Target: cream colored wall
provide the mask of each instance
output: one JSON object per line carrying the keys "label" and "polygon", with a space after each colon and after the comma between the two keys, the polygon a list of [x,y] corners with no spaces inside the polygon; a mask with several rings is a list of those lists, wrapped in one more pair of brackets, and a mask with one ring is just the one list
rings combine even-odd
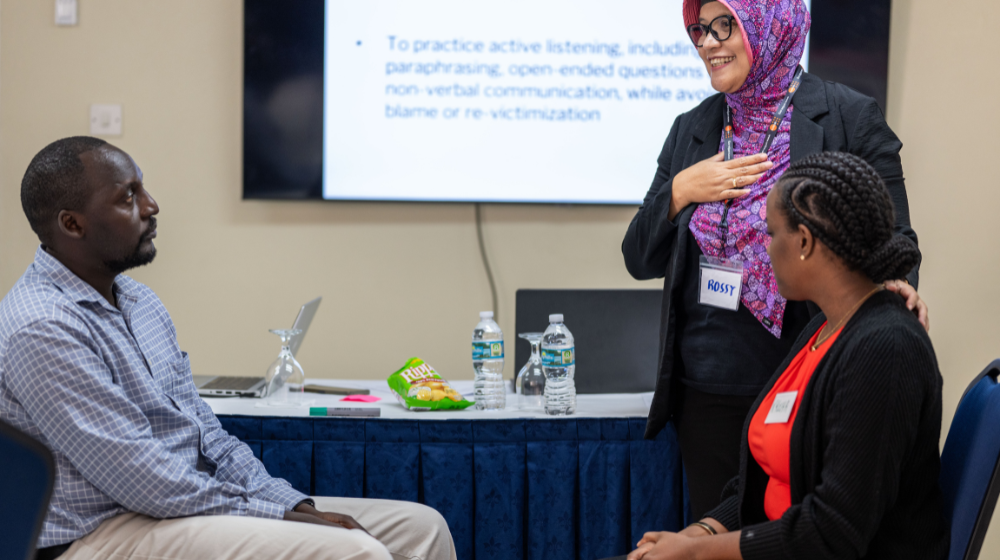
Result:
{"label": "cream colored wall", "polygon": [[[196,374],[261,374],[277,352],[276,339],[266,329],[289,326],[298,305],[317,294],[325,299],[300,356],[308,375],[329,378],[383,378],[414,354],[425,358],[450,379],[471,378],[467,342],[479,310],[490,307],[490,295],[477,250],[471,205],[241,202],[241,0],[81,0],[79,27],[55,28],[52,1],[2,0],[0,7],[0,294],[8,290],[31,260],[36,243],[21,213],[18,196],[20,177],[33,154],[52,139],[86,133],[89,103],[122,103],[125,135],[111,140],[135,157],[161,207],[157,261],[133,274],[159,293],[176,321],[182,346],[191,353]],[[1000,353],[1000,301],[991,290],[1000,274],[1000,245],[995,216],[1000,204],[1000,180],[995,165],[1000,114],[995,105],[1000,79],[990,64],[991,34],[970,34],[960,24],[974,15],[985,21],[1000,21],[1000,4],[986,0],[939,2],[895,0],[894,7],[888,120],[905,143],[903,154],[913,221],[924,253],[921,292],[932,308],[933,335],[945,383],[945,430],[968,379]],[[500,323],[512,339],[514,294],[517,288],[656,288],[659,282],[634,282],[624,270],[619,245],[634,208],[487,206],[485,232],[500,291]],[[551,268],[535,240],[555,237],[565,241],[564,270]],[[992,535],[983,558],[1000,556],[1000,537]]]}
{"label": "cream colored wall", "polygon": [[[1000,4],[986,0],[956,0],[948,3],[923,0],[894,0],[893,7],[888,121],[905,144],[902,154],[913,225],[919,234],[922,257],[920,292],[932,308],[932,336],[944,382],[944,419],[941,433],[946,434],[957,404],[972,377],[1000,355],[1000,298],[993,296],[1000,273],[1000,237],[996,211],[1000,206],[1000,175],[995,170],[1000,142],[991,131],[1000,129],[1000,110],[997,106],[1000,74],[981,62],[984,54],[991,51],[995,38],[987,33],[971,33],[962,21],[981,18],[991,22],[1000,18]],[[1000,559],[1000,513],[994,518],[980,557]]]}
{"label": "cream colored wall", "polygon": [[[2,7],[2,139],[2,263],[0,289],[5,293],[32,259],[35,243],[18,204],[19,180],[29,160],[45,143],[62,136],[88,133],[88,106],[94,102],[123,104],[124,136],[108,139],[130,153],[143,169],[147,186],[160,203],[158,256],[154,264],[133,274],[158,292],[173,315],[183,347],[190,352],[196,373],[261,375],[278,352],[278,339],[266,330],[290,326],[300,304],[320,294],[325,299],[299,355],[308,376],[384,379],[412,356],[422,356],[449,378],[471,378],[468,341],[480,311],[492,305],[478,250],[471,205],[241,202],[242,0],[82,0],[78,28],[53,27],[51,2],[4,0]],[[486,244],[498,277],[501,326],[513,336],[514,291],[522,287],[636,287],[621,263],[619,243],[634,208],[491,206],[484,208]],[[547,265],[534,240],[556,236],[569,240],[561,261],[570,264],[561,271]]]}

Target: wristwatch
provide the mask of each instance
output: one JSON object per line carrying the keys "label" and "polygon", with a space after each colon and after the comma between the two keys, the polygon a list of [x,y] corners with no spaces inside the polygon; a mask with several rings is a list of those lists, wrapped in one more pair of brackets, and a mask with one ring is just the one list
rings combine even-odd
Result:
{"label": "wristwatch", "polygon": [[304,504],[307,504],[315,508],[315,501],[310,498],[308,498],[301,501],[294,506],[293,506],[292,510],[294,511],[300,506]]}

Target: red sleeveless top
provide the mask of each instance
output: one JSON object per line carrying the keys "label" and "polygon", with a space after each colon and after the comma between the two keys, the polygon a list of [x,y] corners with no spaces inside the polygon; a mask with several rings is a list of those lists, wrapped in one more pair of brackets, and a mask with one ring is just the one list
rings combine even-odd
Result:
{"label": "red sleeveless top", "polygon": [[[764,500],[765,513],[770,520],[779,519],[792,504],[790,486],[790,437],[795,418],[804,393],[817,366],[839,335],[842,328],[835,333],[815,351],[810,350],[821,332],[822,326],[800,352],[795,356],[764,399],[751,420],[748,433],[749,448],[755,460],[769,477]],[[781,421],[780,414],[774,423],[765,423],[777,397],[786,404],[792,401],[791,392],[796,393],[787,421]]]}

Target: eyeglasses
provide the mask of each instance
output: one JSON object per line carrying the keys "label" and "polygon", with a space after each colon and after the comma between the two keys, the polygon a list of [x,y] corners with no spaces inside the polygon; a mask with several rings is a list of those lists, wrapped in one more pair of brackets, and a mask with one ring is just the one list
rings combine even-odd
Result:
{"label": "eyeglasses", "polygon": [[736,18],[731,15],[722,15],[712,20],[707,26],[700,23],[696,23],[687,27],[688,34],[696,47],[702,48],[705,36],[709,33],[719,42],[723,42],[727,40],[731,37],[734,27],[733,23]]}

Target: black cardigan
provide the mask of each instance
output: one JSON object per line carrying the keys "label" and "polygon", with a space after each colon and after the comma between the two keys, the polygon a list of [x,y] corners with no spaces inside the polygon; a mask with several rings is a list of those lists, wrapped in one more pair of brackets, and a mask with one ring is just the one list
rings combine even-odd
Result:
{"label": "black cardigan", "polygon": [[[652,185],[628,229],[621,247],[627,269],[634,278],[641,280],[665,277],[661,314],[659,359],[655,393],[647,422],[646,437],[651,439],[667,424],[672,414],[672,388],[677,379],[671,374],[678,369],[679,355],[676,332],[676,307],[681,305],[682,289],[690,219],[697,205],[687,206],[671,221],[668,216],[672,192],[672,178],[676,173],[717,153],[720,146],[724,95],[718,94],[707,99],[694,109],[676,118],[658,160],[658,168]],[[896,231],[917,242],[916,234],[909,225],[908,205],[899,153],[902,144],[888,126],[875,100],[839,84],[824,81],[807,73],[793,103],[790,149],[792,163],[810,154],[826,151],[846,151],[862,157],[876,169],[887,184],[896,212]],[[916,267],[907,278],[911,285],[917,287],[918,271]]]}
{"label": "black cardigan", "polygon": [[769,479],[748,450],[747,435],[750,419],[783,371],[825,321],[822,313],[813,319],[796,341],[795,347],[758,398],[744,426],[741,447],[740,474],[726,486],[721,505],[707,514],[731,530],[742,529],[740,545],[744,560],[767,559],[946,559],[950,542],[938,482],[940,466],[938,451],[942,408],[941,393],[942,381],[929,337],[898,295],[883,291],[866,302],[851,319],[817,367],[803,395],[790,436],[790,482],[793,504],[779,520],[769,521],[764,512],[764,493]]}

